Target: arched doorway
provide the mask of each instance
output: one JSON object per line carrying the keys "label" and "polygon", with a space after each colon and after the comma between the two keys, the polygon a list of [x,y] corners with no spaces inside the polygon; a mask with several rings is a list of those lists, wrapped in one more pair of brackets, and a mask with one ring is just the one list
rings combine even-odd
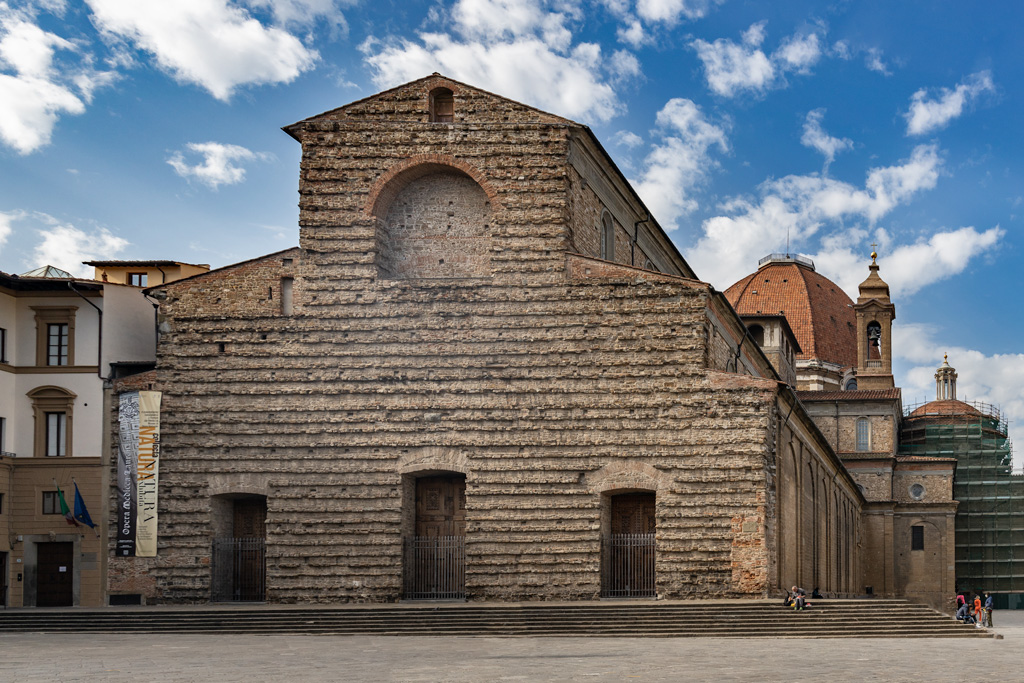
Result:
{"label": "arched doorway", "polygon": [[416,477],[415,482],[415,516],[413,534],[405,539],[403,594],[406,599],[464,599],[466,594],[465,587],[466,478],[464,474],[447,473]]}
{"label": "arched doorway", "polygon": [[604,539],[602,554],[602,597],[652,597],[656,596],[655,573],[655,494],[651,492],[630,492],[610,496],[610,511],[608,532]]}

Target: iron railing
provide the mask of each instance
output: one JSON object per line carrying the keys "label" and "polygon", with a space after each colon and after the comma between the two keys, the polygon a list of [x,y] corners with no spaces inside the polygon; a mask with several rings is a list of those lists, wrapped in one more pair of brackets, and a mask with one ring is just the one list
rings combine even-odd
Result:
{"label": "iron railing", "polygon": [[602,556],[602,597],[656,597],[655,572],[655,533],[645,534],[613,534],[603,539]]}
{"label": "iron railing", "polygon": [[266,583],[266,541],[262,538],[217,538],[213,540],[211,575],[211,596],[213,601],[265,601]]}
{"label": "iron railing", "polygon": [[466,557],[465,536],[446,536],[434,537],[415,536],[404,539],[404,579],[403,594],[405,599],[465,599]]}

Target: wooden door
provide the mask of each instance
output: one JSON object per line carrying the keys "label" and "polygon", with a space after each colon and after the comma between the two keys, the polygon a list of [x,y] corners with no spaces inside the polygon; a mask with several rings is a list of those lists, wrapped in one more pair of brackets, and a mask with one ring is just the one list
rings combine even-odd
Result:
{"label": "wooden door", "polygon": [[611,500],[611,532],[605,543],[603,592],[606,597],[652,597],[656,595],[655,573],[655,496],[652,492],[614,495]]}
{"label": "wooden door", "polygon": [[0,606],[6,607],[8,603],[8,577],[7,552],[0,552]]}
{"label": "wooden door", "polygon": [[236,601],[261,601],[265,599],[265,581],[266,571],[265,538],[266,498],[234,500],[233,534],[235,549],[235,556],[233,584],[233,596]]}
{"label": "wooden door", "polygon": [[262,498],[258,499],[242,499],[234,501],[233,538],[265,538],[266,501]]}
{"label": "wooden door", "polygon": [[465,477],[448,475],[417,478],[416,485],[416,526],[415,535],[419,537],[465,536]]}
{"label": "wooden door", "polygon": [[48,606],[73,606],[73,543],[69,542],[37,543],[37,586],[36,605],[41,607]]}
{"label": "wooden door", "polygon": [[611,502],[611,534],[649,534],[655,532],[655,495],[651,493],[639,493],[635,494],[624,494],[613,496]]}

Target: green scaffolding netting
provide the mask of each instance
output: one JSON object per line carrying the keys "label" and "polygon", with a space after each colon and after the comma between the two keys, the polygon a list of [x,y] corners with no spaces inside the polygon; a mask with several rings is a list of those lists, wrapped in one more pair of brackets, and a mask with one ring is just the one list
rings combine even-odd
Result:
{"label": "green scaffolding netting", "polygon": [[901,435],[901,455],[956,458],[957,462],[952,495],[959,503],[955,523],[955,550],[957,590],[972,592],[990,591],[997,594],[997,607],[1014,608],[1024,606],[1024,595],[1007,595],[1013,593],[1024,593],[1024,474],[1014,474],[1012,467],[1012,445],[1007,435],[1007,427],[997,410],[983,410],[988,406],[978,406],[977,414],[953,415],[931,415],[908,409]]}

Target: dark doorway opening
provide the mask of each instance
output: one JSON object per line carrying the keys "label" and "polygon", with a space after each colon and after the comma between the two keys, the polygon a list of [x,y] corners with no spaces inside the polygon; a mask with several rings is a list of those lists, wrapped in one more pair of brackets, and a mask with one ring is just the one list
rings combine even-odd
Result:
{"label": "dark doorway opening", "polygon": [[214,538],[212,564],[212,600],[217,601],[264,601],[266,596],[266,519],[267,507],[266,498],[262,496],[228,498],[218,506],[222,514],[229,515],[231,535]]}
{"label": "dark doorway opening", "polygon": [[37,558],[37,586],[36,605],[40,607],[73,606],[73,585],[74,581],[73,550],[75,545],[71,542],[45,542],[36,544]]}
{"label": "dark doorway opening", "polygon": [[406,539],[404,553],[404,598],[409,599],[465,599],[465,547],[466,511],[465,500],[466,480],[463,474],[418,477],[415,481],[415,517],[414,534]]}
{"label": "dark doorway opening", "polygon": [[611,496],[609,532],[604,539],[602,553],[602,597],[652,597],[656,596],[655,573],[655,493],[626,493]]}

